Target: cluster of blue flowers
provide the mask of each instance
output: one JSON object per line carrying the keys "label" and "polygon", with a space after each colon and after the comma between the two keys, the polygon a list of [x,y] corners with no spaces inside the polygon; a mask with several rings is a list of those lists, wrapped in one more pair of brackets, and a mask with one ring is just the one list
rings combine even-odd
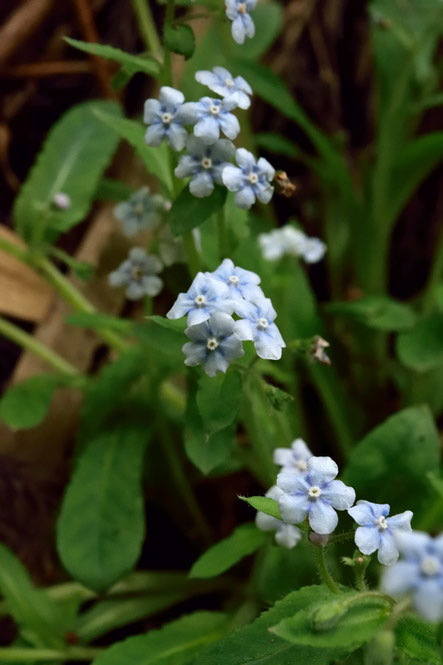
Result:
{"label": "cluster of blue flowers", "polygon": [[[225,373],[231,361],[244,355],[242,342],[248,340],[253,341],[258,356],[265,359],[278,360],[281,356],[285,343],[275,323],[276,313],[272,306],[270,299],[266,298],[260,286],[260,277],[255,273],[235,266],[230,259],[225,259],[213,273],[198,273],[187,292],[181,293],[166,316],[171,319],[177,319],[187,315],[188,328],[184,332],[191,341],[184,345],[185,364],[189,366],[203,365],[207,374],[214,377],[217,372]],[[235,313],[240,319],[235,321],[232,316]]]}
{"label": "cluster of blue flowers", "polygon": [[362,555],[370,555],[376,552],[379,562],[388,568],[383,577],[383,589],[395,596],[411,592],[414,606],[420,615],[431,621],[443,620],[443,534],[433,539],[428,534],[412,531],[411,522],[413,514],[410,510],[389,517],[390,504],[379,504],[360,499],[354,506],[356,496],[354,489],[337,480],[338,470],[337,464],[329,457],[315,457],[302,439],[296,439],[289,448],[278,448],[274,450],[273,459],[275,464],[282,467],[277,477],[277,483],[265,495],[277,501],[282,521],[260,512],[256,515],[256,525],[263,531],[275,531],[275,539],[278,544],[289,549],[295,546],[301,538],[301,532],[295,525],[307,520],[313,532],[326,537],[334,531],[338,523],[337,511],[347,511],[358,525],[354,537],[355,543]]}
{"label": "cluster of blue flowers", "polygon": [[285,226],[267,233],[263,233],[259,235],[258,240],[264,259],[271,261],[275,261],[281,258],[285,255],[299,257],[309,264],[318,262],[323,258],[326,252],[326,246],[320,239],[313,237],[309,237],[303,232],[288,224]]}
{"label": "cluster of blue flowers", "polygon": [[[265,204],[271,200],[274,190],[272,183],[276,171],[264,157],[256,160],[252,154],[243,148],[236,149],[232,142],[240,132],[239,119],[231,112],[237,108],[247,109],[250,105],[251,86],[240,76],[234,77],[224,67],[214,67],[213,71],[198,71],[195,76],[197,80],[222,98],[202,97],[198,102],[185,102],[182,92],[167,86],[160,88],[159,99],[149,99],[145,102],[144,121],[148,125],[144,140],[149,146],[159,146],[165,139],[172,149],[179,152],[186,148],[186,153],[180,156],[175,175],[179,178],[190,178],[189,191],[198,198],[210,196],[216,184],[226,186],[228,190],[235,192],[236,206],[248,210],[257,199]],[[192,133],[188,134],[186,126],[192,127]],[[234,155],[238,166],[231,164]]]}

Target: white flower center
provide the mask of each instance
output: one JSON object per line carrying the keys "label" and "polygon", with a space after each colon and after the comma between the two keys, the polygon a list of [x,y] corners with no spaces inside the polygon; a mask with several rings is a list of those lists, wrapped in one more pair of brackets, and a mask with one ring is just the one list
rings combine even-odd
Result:
{"label": "white flower center", "polygon": [[143,214],[144,210],[144,206],[140,203],[136,203],[138,204],[134,205],[133,212],[137,215],[139,215]]}
{"label": "white flower center", "polygon": [[172,117],[173,117],[171,113],[166,112],[162,114],[161,119],[164,124],[168,124],[172,121]]}
{"label": "white flower center", "polygon": [[212,166],[212,160],[208,157],[204,157],[201,161],[201,166],[205,169],[210,169]]}
{"label": "white flower center", "polygon": [[229,88],[230,88],[234,87],[235,83],[234,82],[231,78],[227,78],[225,81],[225,85]]}
{"label": "white flower center", "polygon": [[433,576],[437,574],[440,568],[440,563],[439,559],[435,556],[430,555],[424,558],[421,562],[421,571],[424,575],[429,576]]}
{"label": "white flower center", "polygon": [[315,499],[319,498],[322,492],[320,488],[317,486],[311,486],[309,490],[308,491],[308,496],[313,499]]}
{"label": "white flower center", "polygon": [[194,299],[194,302],[197,307],[201,307],[205,305],[206,304],[206,300],[204,295],[200,294],[201,295],[197,295]]}
{"label": "white flower center", "polygon": [[375,526],[381,531],[386,530],[388,527],[388,525],[385,517],[383,516],[381,516],[375,520]]}
{"label": "white flower center", "polygon": [[237,8],[239,13],[243,14],[247,12],[247,9],[246,4],[242,3],[240,3]]}
{"label": "white flower center", "polygon": [[220,112],[220,106],[215,104],[212,104],[210,107],[210,113],[213,115],[218,115]]}
{"label": "white flower center", "polygon": [[307,470],[307,462],[303,460],[298,460],[297,462],[296,460],[295,466],[298,470],[303,471],[303,472]]}
{"label": "white flower center", "polygon": [[265,330],[268,326],[269,324],[267,319],[263,317],[257,321],[257,328],[260,330]]}
{"label": "white flower center", "polygon": [[247,178],[251,184],[257,184],[258,180],[259,179],[257,174],[255,173],[250,173]]}
{"label": "white flower center", "polygon": [[234,286],[238,285],[239,281],[239,280],[238,276],[234,275],[231,275],[228,280],[228,283],[234,285]]}
{"label": "white flower center", "polygon": [[218,346],[219,345],[217,339],[214,337],[209,337],[207,341],[207,346],[208,350],[212,351],[216,349]]}

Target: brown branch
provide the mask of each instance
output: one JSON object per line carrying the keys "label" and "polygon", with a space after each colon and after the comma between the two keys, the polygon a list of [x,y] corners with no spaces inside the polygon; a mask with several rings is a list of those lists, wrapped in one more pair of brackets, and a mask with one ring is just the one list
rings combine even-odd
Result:
{"label": "brown branch", "polygon": [[53,0],[25,0],[9,17],[0,29],[0,64],[6,62],[25,40],[31,36],[41,23],[53,5]]}
{"label": "brown branch", "polygon": [[54,75],[66,75],[84,73],[90,73],[92,68],[91,63],[83,60],[77,61],[54,61],[22,64],[10,67],[6,69],[0,70],[0,78],[39,78]]}

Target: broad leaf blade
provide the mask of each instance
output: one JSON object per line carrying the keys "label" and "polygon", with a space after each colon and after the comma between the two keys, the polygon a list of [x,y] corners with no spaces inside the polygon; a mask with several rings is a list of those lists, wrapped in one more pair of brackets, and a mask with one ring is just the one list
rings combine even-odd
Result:
{"label": "broad leaf blade", "polygon": [[268,497],[263,496],[259,496],[249,497],[239,496],[240,499],[246,502],[250,505],[256,510],[264,513],[273,517],[277,519],[282,520],[282,518],[279,511],[278,502]]}
{"label": "broad leaf blade", "polygon": [[0,401],[0,419],[14,429],[25,429],[33,427],[37,425],[44,420],[50,404],[54,391],[60,381],[55,375],[45,374],[41,374],[25,380],[9,388]]}
{"label": "broad leaf blade", "polygon": [[384,296],[367,296],[351,302],[336,302],[328,303],[325,307],[327,312],[348,317],[370,328],[386,331],[398,331],[408,329],[412,327],[416,320],[416,315],[412,308],[405,304]]}
{"label": "broad leaf blade", "polygon": [[169,213],[169,221],[173,235],[178,236],[188,232],[197,227],[217,211],[224,205],[227,195],[227,190],[217,185],[210,197],[198,198],[191,194],[188,187],[185,187],[176,198]]}
{"label": "broad leaf blade", "polygon": [[225,428],[233,422],[238,412],[241,400],[242,386],[242,381],[240,373],[232,370],[225,374],[220,374],[215,377],[208,377],[203,374],[199,380],[199,385],[196,397],[197,404],[204,427],[206,433],[211,434],[219,431]]}
{"label": "broad leaf blade", "polygon": [[434,313],[419,320],[416,326],[411,330],[398,336],[396,346],[397,354],[401,362],[407,367],[419,372],[422,372],[443,366],[443,313]]}

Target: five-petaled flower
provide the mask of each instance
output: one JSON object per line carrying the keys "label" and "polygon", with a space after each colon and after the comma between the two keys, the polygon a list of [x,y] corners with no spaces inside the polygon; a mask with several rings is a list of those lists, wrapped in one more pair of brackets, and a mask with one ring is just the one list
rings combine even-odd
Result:
{"label": "five-petaled flower", "polygon": [[239,44],[243,44],[246,36],[252,38],[255,33],[255,26],[252,19],[248,13],[255,8],[258,0],[225,0],[226,16],[232,21],[231,32],[234,40]]}
{"label": "five-petaled flower", "polygon": [[399,554],[395,541],[395,536],[398,530],[411,531],[411,521],[413,513],[409,510],[394,516],[388,517],[390,510],[389,504],[378,504],[363,500],[359,501],[347,511],[359,526],[355,533],[355,542],[360,551],[365,555],[369,555],[378,550],[377,556],[380,563],[389,567],[397,561]]}
{"label": "five-petaled flower", "polygon": [[236,314],[242,318],[236,322],[236,329],[240,339],[253,341],[258,356],[263,359],[276,360],[280,359],[282,354],[282,349],[286,346],[278,328],[274,322],[277,315],[269,298],[261,298],[254,303],[239,300],[234,302],[234,309]]}
{"label": "five-petaled flower", "polygon": [[249,108],[251,102],[249,96],[253,94],[250,86],[243,77],[239,76],[233,77],[228,70],[222,67],[214,67],[212,71],[197,71],[194,78],[200,83],[206,86],[212,91],[229,101],[233,101],[238,108],[245,109]]}
{"label": "five-petaled flower", "polygon": [[215,142],[219,137],[221,132],[226,135],[229,139],[235,139],[240,131],[240,125],[236,116],[230,112],[236,107],[235,101],[224,99],[217,99],[204,96],[197,102],[191,102],[187,104],[189,124],[194,124],[193,133],[209,145]]}
{"label": "five-petaled flower", "polygon": [[213,278],[225,283],[229,289],[229,296],[232,301],[245,300],[250,301],[254,301],[260,298],[264,298],[264,294],[259,286],[260,278],[256,273],[235,266],[231,259],[224,259],[220,266],[211,274]]}
{"label": "five-petaled flower", "polygon": [[235,198],[235,202],[237,206],[243,209],[249,209],[253,204],[257,198],[263,203],[267,203],[271,200],[274,190],[271,184],[275,174],[275,170],[267,160],[263,158],[259,158],[257,163],[252,153],[243,148],[236,150],[236,160],[239,166],[228,165],[223,172],[223,181],[228,190],[236,192]]}
{"label": "five-petaled flower", "polygon": [[303,439],[297,438],[292,443],[290,448],[276,448],[273,452],[273,460],[276,465],[283,467],[288,470],[292,470],[296,472],[303,473],[307,470],[307,462],[313,455]]}
{"label": "five-petaled flower", "polygon": [[126,287],[126,297],[131,300],[137,300],[141,298],[145,295],[151,296],[155,296],[162,290],[163,282],[156,274],[162,270],[162,263],[157,257],[147,254],[143,248],[135,247],[129,251],[128,258],[114,271],[109,276],[109,282],[111,286],[118,287]]}
{"label": "five-petaled flower", "polygon": [[268,233],[263,233],[259,235],[258,240],[264,258],[270,261],[275,261],[279,259],[284,255],[288,255],[302,258],[307,263],[316,263],[322,259],[326,251],[326,246],[320,239],[308,236],[302,231],[288,224],[281,228],[275,229]]}
{"label": "five-petaled flower", "polygon": [[[292,524],[287,524],[284,522],[263,512],[257,512],[255,521],[258,528],[263,531],[275,531],[275,535],[274,537],[277,544],[287,549],[292,549],[301,540],[302,536],[300,529]],[[283,493],[277,486],[273,486],[266,492],[265,496],[277,501]]]}
{"label": "five-petaled flower", "polygon": [[199,324],[188,327],[184,332],[191,341],[185,344],[182,349],[186,357],[185,364],[191,366],[204,365],[205,372],[211,377],[215,376],[218,372],[225,373],[231,361],[245,355],[241,341],[235,333],[235,323],[231,316],[222,312],[216,312],[207,320]]}
{"label": "five-petaled flower", "polygon": [[190,109],[189,104],[184,104],[184,97],[183,93],[169,86],[163,86],[160,90],[159,99],[150,99],[146,100],[144,108],[144,121],[148,126],[145,136],[145,142],[150,146],[159,146],[165,138],[170,146],[177,151],[181,151],[185,145],[186,138],[188,134],[183,125],[190,123],[189,111]]}
{"label": "five-petaled flower", "polygon": [[283,490],[283,494],[278,501],[279,509],[284,521],[293,524],[301,523],[308,516],[310,527],[319,534],[331,534],[338,524],[338,516],[335,510],[348,510],[355,501],[355,490],[339,480],[335,480],[338,473],[337,464],[329,457],[311,457],[307,463],[307,469],[305,473],[296,473],[292,470],[284,469],[277,477],[277,486]]}
{"label": "five-petaled flower", "polygon": [[189,326],[193,326],[208,320],[212,314],[220,311],[230,315],[233,311],[233,305],[228,297],[229,291],[227,285],[203,273],[199,272],[196,276],[189,289],[188,292],[179,294],[176,301],[166,316],[171,319],[177,319],[187,315],[187,321]]}
{"label": "five-petaled flower", "polygon": [[425,533],[416,531],[408,532],[398,531],[395,536],[396,544],[401,556],[399,561],[385,571],[382,582],[383,589],[393,596],[411,593],[413,605],[419,614],[427,620],[436,622],[443,620],[443,533],[434,538]]}
{"label": "five-petaled flower", "polygon": [[222,175],[223,169],[227,166],[235,151],[235,147],[231,141],[227,139],[219,139],[210,146],[202,140],[191,134],[187,139],[186,144],[187,154],[182,155],[174,172],[178,178],[191,177],[189,188],[191,193],[195,196],[200,198],[208,196],[214,191],[214,182],[220,185],[223,185]]}
{"label": "five-petaled flower", "polygon": [[165,212],[166,201],[162,196],[157,194],[151,196],[149,187],[145,186],[140,189],[130,196],[129,200],[119,203],[114,210],[114,214],[117,219],[122,222],[123,231],[129,238],[144,229],[151,229],[156,227],[161,219],[161,212]]}

